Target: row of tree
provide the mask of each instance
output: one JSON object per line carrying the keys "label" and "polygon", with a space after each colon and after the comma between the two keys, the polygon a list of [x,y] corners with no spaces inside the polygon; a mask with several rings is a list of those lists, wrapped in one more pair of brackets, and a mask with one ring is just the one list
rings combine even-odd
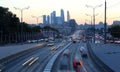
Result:
{"label": "row of tree", "polygon": [[115,25],[111,26],[109,29],[108,27],[108,31],[112,36],[113,38],[117,38],[120,39],[120,25]]}
{"label": "row of tree", "polygon": [[[0,43],[6,40],[6,41],[9,40],[10,41],[11,40],[15,40],[13,39],[18,40],[19,39],[20,40],[24,38],[24,37],[28,39],[35,37],[36,35],[40,35],[38,36],[42,35],[43,36],[41,32],[42,30],[46,31],[47,30],[48,31],[49,30],[58,32],[58,30],[54,28],[48,26],[41,28],[42,27],[35,25],[37,26],[32,26],[24,22],[21,23],[19,18],[14,14],[10,11],[9,10],[8,8],[2,7],[0,5]],[[30,35],[32,36],[27,38],[26,36],[28,36]]]}
{"label": "row of tree", "polygon": [[25,32],[39,32],[40,30],[40,28],[38,26],[34,27],[30,27],[28,24],[23,22],[24,23],[20,23],[20,21],[18,17],[14,14],[11,12],[10,12],[8,8],[0,7],[0,32],[3,34],[10,34],[18,32],[22,32],[20,31]]}

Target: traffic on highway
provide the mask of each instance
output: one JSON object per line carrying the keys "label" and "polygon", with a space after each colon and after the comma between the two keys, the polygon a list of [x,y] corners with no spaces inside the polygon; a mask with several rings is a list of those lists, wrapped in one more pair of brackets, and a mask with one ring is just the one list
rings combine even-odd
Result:
{"label": "traffic on highway", "polygon": [[[72,36],[67,39],[59,40],[45,40],[43,41],[44,45],[35,49],[32,49],[28,51],[22,52],[19,54],[12,55],[15,57],[12,57],[12,56],[5,59],[3,60],[5,61],[0,62],[0,72],[101,72],[101,71],[95,64],[92,60],[90,55],[89,53],[89,49],[88,49],[85,41],[83,40],[85,39],[79,39],[79,38],[82,33],[80,33],[84,31],[79,30],[81,31],[76,31]],[[77,34],[81,34],[79,35]]]}

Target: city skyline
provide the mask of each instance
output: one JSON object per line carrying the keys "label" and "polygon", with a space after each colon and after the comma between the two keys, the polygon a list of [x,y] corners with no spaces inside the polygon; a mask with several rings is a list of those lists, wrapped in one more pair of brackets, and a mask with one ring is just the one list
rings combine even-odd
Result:
{"label": "city skyline", "polygon": [[[29,6],[31,7],[27,10],[23,11],[23,21],[27,23],[34,24],[32,23],[36,24],[35,18],[34,20],[31,16],[32,15],[36,16],[49,15],[50,13],[50,12],[54,11],[58,12],[56,14],[56,16],[59,16],[60,14],[59,10],[62,9],[64,9],[65,13],[65,15],[67,15],[66,12],[66,11],[70,11],[71,19],[75,19],[78,24],[84,24],[86,22],[86,18],[88,20],[87,23],[91,23],[88,21],[90,21],[90,17],[89,17],[85,15],[86,13],[92,15],[92,8],[87,8],[86,5],[94,6],[98,5],[103,4],[103,5],[95,10],[96,15],[98,12],[98,16],[96,16],[96,24],[100,22],[100,21],[104,22],[104,2],[105,0],[87,0],[81,1],[83,0],[49,0],[51,1],[46,0],[42,1],[44,0],[19,0],[21,1],[13,0],[0,0],[0,6],[4,7],[8,7],[9,9],[9,11],[13,12],[15,14],[20,18],[20,11],[14,9],[14,7],[23,8]],[[120,6],[119,4],[120,2],[119,0],[113,1],[115,0],[107,0],[105,1],[107,1],[107,23],[109,24],[113,24],[111,23],[115,20],[120,20],[120,10],[118,9]],[[38,19],[39,23],[42,23],[42,17]],[[66,16],[65,17],[65,21],[67,21],[67,16]]]}
{"label": "city skyline", "polygon": [[41,23],[46,24],[64,24],[65,20],[64,11],[62,8],[60,11],[60,16],[58,16],[56,15],[56,11],[52,11],[49,15],[43,15],[43,22]]}

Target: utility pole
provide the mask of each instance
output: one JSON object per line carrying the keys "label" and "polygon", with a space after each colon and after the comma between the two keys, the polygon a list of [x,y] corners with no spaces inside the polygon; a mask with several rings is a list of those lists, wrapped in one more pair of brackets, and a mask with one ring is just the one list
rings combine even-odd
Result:
{"label": "utility pole", "polygon": [[107,6],[106,0],[105,1],[105,12],[104,25],[104,42],[106,45],[106,30],[107,32],[106,28],[107,29],[106,16],[106,4]]}

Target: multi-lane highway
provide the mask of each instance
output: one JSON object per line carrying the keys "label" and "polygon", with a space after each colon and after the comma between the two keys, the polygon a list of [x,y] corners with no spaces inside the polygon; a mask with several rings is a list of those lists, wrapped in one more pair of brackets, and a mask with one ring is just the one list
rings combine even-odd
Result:
{"label": "multi-lane highway", "polygon": [[[87,51],[86,44],[87,43],[79,42],[77,43],[72,43],[68,48],[70,51],[70,57],[65,58],[62,54],[61,52],[61,54],[56,61],[53,67],[52,72],[67,72],[65,71],[70,72],[75,72],[76,71],[73,65],[73,60],[77,58],[82,61],[83,64],[82,67],[86,72],[100,72],[98,68],[97,70],[97,68],[92,61],[88,53],[86,54],[89,56],[85,57],[81,57],[81,55],[80,50],[79,50],[81,46],[85,46],[85,47]],[[66,65],[67,66],[69,67],[65,67],[65,65],[64,68],[60,69],[62,68],[60,67],[64,65],[61,65],[62,63],[61,64],[62,61],[67,62]]]}
{"label": "multi-lane highway", "polygon": [[[51,64],[51,69],[48,70],[48,72],[80,72],[78,71],[85,72],[101,72],[100,70],[95,64],[90,57],[89,52],[89,50],[86,45],[86,42],[83,42],[79,40],[76,40],[76,42],[73,42],[68,40],[65,40],[57,42],[51,43],[47,42],[45,46],[33,51],[27,53],[22,55],[23,56],[17,57],[15,58],[17,59],[9,60],[12,58],[10,58],[4,62],[0,64],[0,68],[1,72],[41,72],[45,71],[46,72],[45,69],[47,65],[49,65],[50,60],[53,58],[54,58],[54,56],[58,54],[58,55],[54,61],[52,66]],[[86,49],[87,57],[82,57],[81,55],[80,48],[83,47]],[[66,56],[65,57],[64,52],[67,48],[68,55]],[[74,38],[80,37],[79,36],[79,35],[75,35],[73,36],[78,36]],[[77,33],[74,34],[79,34],[78,30]],[[6,62],[7,61],[9,62]]]}
{"label": "multi-lane highway", "polygon": [[63,45],[63,46],[67,44],[69,42],[64,43],[66,42],[58,42],[57,44],[56,42],[54,46],[47,46],[46,44],[46,46],[35,51],[29,53],[14,60],[7,63],[3,63],[1,68],[3,72],[42,72],[45,66],[49,60],[50,58],[51,60],[51,57],[55,54],[61,49],[63,49],[59,47],[58,49],[53,49],[56,48],[61,45]]}

